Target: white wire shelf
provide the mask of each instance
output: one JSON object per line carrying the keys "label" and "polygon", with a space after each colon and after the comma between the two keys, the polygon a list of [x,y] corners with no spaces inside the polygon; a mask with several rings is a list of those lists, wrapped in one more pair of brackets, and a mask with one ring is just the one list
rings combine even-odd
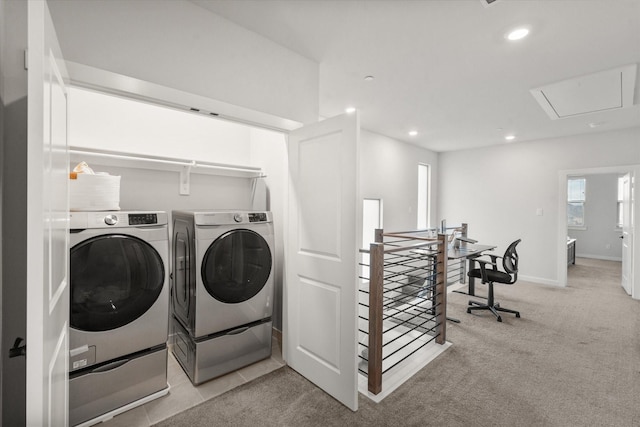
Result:
{"label": "white wire shelf", "polygon": [[180,176],[180,194],[188,196],[190,189],[190,174],[195,173],[200,174],[224,176],[253,179],[266,177],[261,168],[257,167],[227,164],[157,156],[145,155],[104,150],[91,149],[78,147],[69,147],[70,160],[72,164],[84,161],[91,165],[110,166],[128,168],[178,172]]}

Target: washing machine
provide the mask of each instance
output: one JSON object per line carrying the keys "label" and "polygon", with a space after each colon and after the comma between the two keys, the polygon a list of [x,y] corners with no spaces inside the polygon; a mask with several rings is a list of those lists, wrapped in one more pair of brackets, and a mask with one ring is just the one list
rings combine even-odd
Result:
{"label": "washing machine", "polygon": [[173,211],[172,268],[172,304],[173,322],[171,343],[174,354],[193,383],[197,384],[267,357],[271,356],[271,334],[274,287],[274,232],[271,212],[237,211]]}
{"label": "washing machine", "polygon": [[168,217],[166,212],[131,211],[109,212],[72,212],[70,219],[70,320],[69,334],[70,362],[69,396],[70,404],[70,424],[75,425],[167,389],[167,347],[169,323],[169,262]]}

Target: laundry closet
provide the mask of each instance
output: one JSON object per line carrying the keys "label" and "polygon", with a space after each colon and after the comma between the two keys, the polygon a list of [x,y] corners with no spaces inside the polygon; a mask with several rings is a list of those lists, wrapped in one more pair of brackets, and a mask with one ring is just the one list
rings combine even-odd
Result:
{"label": "laundry closet", "polygon": [[[70,170],[83,161],[97,174],[119,178],[119,204],[108,209],[89,209],[71,195],[71,265],[70,420],[72,424],[91,423],[103,415],[166,395],[167,343],[192,382],[198,384],[270,356],[272,329],[282,330],[282,221],[286,180],[286,146],[284,133],[224,120],[211,113],[163,106],[73,86],[69,91],[69,126]],[[93,287],[110,280],[121,283],[118,290],[106,288],[97,296]],[[109,306],[99,319],[92,304]],[[136,302],[130,304],[117,294],[136,295]],[[237,281],[250,284],[241,290],[233,289]]]}

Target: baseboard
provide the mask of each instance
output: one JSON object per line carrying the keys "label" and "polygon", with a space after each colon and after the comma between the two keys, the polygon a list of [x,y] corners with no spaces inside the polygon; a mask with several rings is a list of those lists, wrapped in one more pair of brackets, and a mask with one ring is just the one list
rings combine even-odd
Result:
{"label": "baseboard", "polygon": [[[522,275],[518,275],[518,281],[524,281],[532,283],[560,287],[559,282],[555,280],[548,279],[531,276]],[[468,285],[468,283],[464,283],[458,282],[459,283],[454,283],[447,286],[447,292],[450,293],[457,290],[461,289],[465,289]]]}
{"label": "baseboard", "polygon": [[604,260],[622,262],[622,258],[620,257],[613,257],[597,255],[576,253],[576,257],[593,259]]}

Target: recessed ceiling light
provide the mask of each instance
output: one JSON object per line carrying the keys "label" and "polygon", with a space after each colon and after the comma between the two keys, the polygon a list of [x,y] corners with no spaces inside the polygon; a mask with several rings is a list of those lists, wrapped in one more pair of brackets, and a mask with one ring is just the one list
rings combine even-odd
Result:
{"label": "recessed ceiling light", "polygon": [[411,130],[413,131],[409,131],[408,134],[411,136],[417,136],[418,132],[415,130]]}
{"label": "recessed ceiling light", "polygon": [[515,136],[513,135],[507,135],[506,137],[505,135],[505,140],[510,141],[514,140],[515,138]]}
{"label": "recessed ceiling light", "polygon": [[367,75],[369,76],[365,76],[364,79],[366,81],[370,81],[374,80],[375,77],[371,75]]}
{"label": "recessed ceiling light", "polygon": [[345,110],[345,112],[350,114],[355,112],[356,110],[356,108],[354,107],[347,107]]}
{"label": "recessed ceiling light", "polygon": [[519,40],[525,37],[529,34],[530,29],[525,27],[521,27],[513,30],[507,33],[506,38],[511,41],[514,41]]}

